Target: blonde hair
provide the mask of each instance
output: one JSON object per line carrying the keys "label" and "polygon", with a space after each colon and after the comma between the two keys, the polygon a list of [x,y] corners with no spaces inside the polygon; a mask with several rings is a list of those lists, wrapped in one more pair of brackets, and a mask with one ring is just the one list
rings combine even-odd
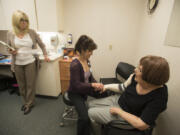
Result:
{"label": "blonde hair", "polygon": [[[29,19],[27,15],[23,12],[19,10],[18,10],[14,12],[12,16],[12,24],[14,33],[17,35],[20,33],[26,34],[28,32],[29,28]],[[27,20],[27,28],[26,26],[25,30],[22,31],[20,28],[20,23],[21,19]]]}

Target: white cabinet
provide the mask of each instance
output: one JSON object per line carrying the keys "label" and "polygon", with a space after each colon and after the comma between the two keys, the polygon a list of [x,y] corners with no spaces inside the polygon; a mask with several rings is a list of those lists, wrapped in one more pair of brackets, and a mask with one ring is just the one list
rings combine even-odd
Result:
{"label": "white cabinet", "polygon": [[7,26],[5,18],[5,16],[2,5],[1,0],[0,1],[0,19],[1,17],[0,26],[0,30],[7,30]]}
{"label": "white cabinet", "polygon": [[37,27],[35,11],[34,0],[1,0],[0,3],[0,7],[2,11],[1,16],[0,15],[2,21],[4,22],[3,27],[5,27],[6,30],[12,29],[12,16],[13,12],[17,10],[21,10],[25,12],[28,16],[30,21],[30,27],[34,29],[38,28]]}
{"label": "white cabinet", "polygon": [[12,16],[13,12],[17,10],[21,10],[25,12],[28,16],[30,21],[30,28],[40,31],[63,31],[63,0],[0,0],[0,18],[4,21],[0,23],[0,29],[8,29],[6,30],[12,29]]}
{"label": "white cabinet", "polygon": [[63,11],[62,5],[63,6],[62,0],[36,0],[37,15],[38,21],[38,30],[41,31],[62,31],[63,29],[63,19],[62,15]]}
{"label": "white cabinet", "polygon": [[40,95],[49,96],[58,97],[61,92],[60,81],[59,64],[59,59],[56,59],[56,60],[48,62],[44,62],[44,61],[41,63],[41,67],[38,74],[36,84],[36,94]]}

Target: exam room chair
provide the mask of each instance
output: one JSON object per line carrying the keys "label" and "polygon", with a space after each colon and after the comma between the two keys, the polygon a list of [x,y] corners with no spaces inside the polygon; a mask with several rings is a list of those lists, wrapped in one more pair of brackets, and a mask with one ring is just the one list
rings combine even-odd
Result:
{"label": "exam room chair", "polygon": [[133,73],[135,68],[133,65],[123,62],[119,62],[116,68],[115,73],[115,77],[111,78],[100,78],[100,82],[104,84],[116,83],[120,83],[126,81],[124,80],[128,79],[129,75]]}
{"label": "exam room chair", "polygon": [[62,115],[61,118],[60,126],[62,127],[68,124],[68,122],[72,121],[76,121],[77,119],[77,114],[72,102],[70,100],[68,96],[68,92],[66,91],[62,96],[64,104],[65,104],[65,107]]}
{"label": "exam room chair", "polygon": [[[130,124],[116,120],[110,122],[106,125],[103,125],[102,128],[102,135],[152,135],[153,127],[151,127],[144,131],[140,131],[131,126]],[[119,62],[116,68],[115,73],[115,77],[113,78],[100,78],[100,82],[104,84],[119,83],[121,83],[125,81],[134,71],[135,67],[132,65],[125,62]],[[115,93],[111,92],[110,95],[115,94]]]}

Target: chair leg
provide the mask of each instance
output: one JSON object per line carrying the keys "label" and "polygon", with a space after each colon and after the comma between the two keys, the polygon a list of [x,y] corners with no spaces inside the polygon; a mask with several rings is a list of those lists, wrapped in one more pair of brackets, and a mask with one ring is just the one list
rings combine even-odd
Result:
{"label": "chair leg", "polygon": [[65,121],[64,117],[68,114],[66,113],[68,110],[68,108],[65,104],[65,107],[60,119],[61,119],[60,126],[63,127],[64,125],[64,119]]}
{"label": "chair leg", "polygon": [[74,107],[71,107],[65,106],[65,108],[61,118],[60,126],[62,127],[65,126],[65,120],[67,120],[76,121],[77,119],[77,113],[75,111]]}

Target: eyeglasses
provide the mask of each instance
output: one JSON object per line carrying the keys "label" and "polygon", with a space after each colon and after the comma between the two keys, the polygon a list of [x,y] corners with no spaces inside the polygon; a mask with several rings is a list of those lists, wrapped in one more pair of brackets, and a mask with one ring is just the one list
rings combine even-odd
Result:
{"label": "eyeglasses", "polygon": [[137,65],[136,69],[140,72],[142,72],[142,70],[139,65],[138,67]]}
{"label": "eyeglasses", "polygon": [[20,21],[21,22],[28,22],[28,20],[26,19],[21,18]]}

